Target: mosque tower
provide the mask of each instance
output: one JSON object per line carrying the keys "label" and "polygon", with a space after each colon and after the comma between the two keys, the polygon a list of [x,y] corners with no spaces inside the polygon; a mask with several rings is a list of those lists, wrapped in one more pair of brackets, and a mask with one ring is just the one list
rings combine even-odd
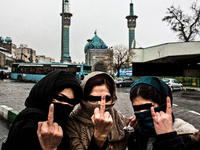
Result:
{"label": "mosque tower", "polygon": [[71,62],[71,58],[69,54],[69,26],[70,28],[72,14],[69,11],[69,1],[67,0],[62,0],[62,13],[60,14],[62,17],[62,33],[61,50],[61,58],[60,62]]}
{"label": "mosque tower", "polygon": [[132,2],[131,0],[130,7],[130,15],[128,16],[126,16],[127,21],[127,25],[129,29],[129,49],[135,48],[135,34],[136,20],[138,17],[139,16],[134,15],[134,7]]}

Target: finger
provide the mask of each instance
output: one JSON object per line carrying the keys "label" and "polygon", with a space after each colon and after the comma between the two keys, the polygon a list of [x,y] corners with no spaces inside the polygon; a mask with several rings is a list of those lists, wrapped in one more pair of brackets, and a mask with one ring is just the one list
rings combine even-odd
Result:
{"label": "finger", "polygon": [[58,128],[58,132],[61,137],[63,137],[63,131],[60,125]]}
{"label": "finger", "polygon": [[40,137],[41,133],[42,122],[38,122],[38,126],[37,133],[39,139],[41,136]]}
{"label": "finger", "polygon": [[49,128],[48,121],[44,121],[46,122],[42,122],[40,130],[41,132],[45,132],[49,130]]}
{"label": "finger", "polygon": [[135,116],[133,116],[129,118],[126,122],[126,126],[128,126],[131,121],[131,120],[135,118]]}
{"label": "finger", "polygon": [[52,103],[49,107],[48,120],[48,124],[51,125],[53,124],[54,118],[54,104]]}
{"label": "finger", "polygon": [[166,100],[167,105],[166,108],[167,106],[166,110],[166,114],[171,115],[172,112],[171,107],[171,101],[169,97],[167,97]]}
{"label": "finger", "polygon": [[106,117],[104,118],[109,118],[110,116],[110,114],[107,110],[104,115]]}
{"label": "finger", "polygon": [[54,122],[53,125],[54,129],[58,130],[58,123]]}
{"label": "finger", "polygon": [[94,125],[94,115],[92,115],[91,119]]}
{"label": "finger", "polygon": [[151,114],[153,119],[154,119],[156,115],[154,109],[154,107],[151,107]]}
{"label": "finger", "polygon": [[103,117],[104,116],[105,108],[105,99],[106,95],[103,93],[101,97],[100,110],[100,117]]}
{"label": "finger", "polygon": [[95,108],[94,111],[94,118],[99,118],[100,116],[100,112],[99,108]]}
{"label": "finger", "polygon": [[38,127],[37,131],[40,132],[41,132],[42,122],[38,122]]}
{"label": "finger", "polygon": [[132,128],[135,124],[136,127],[137,122],[136,118],[133,118],[130,123],[130,125]]}
{"label": "finger", "polygon": [[136,129],[138,125],[138,121],[134,122],[134,123],[132,127]]}
{"label": "finger", "polygon": [[161,116],[165,115],[165,112],[161,111],[159,113],[160,117]]}

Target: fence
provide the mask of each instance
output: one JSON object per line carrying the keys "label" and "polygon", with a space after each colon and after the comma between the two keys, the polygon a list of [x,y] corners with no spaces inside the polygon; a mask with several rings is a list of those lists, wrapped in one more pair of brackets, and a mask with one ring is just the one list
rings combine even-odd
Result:
{"label": "fence", "polygon": [[173,77],[176,79],[180,82],[185,86],[189,86],[200,87],[200,78],[185,77]]}

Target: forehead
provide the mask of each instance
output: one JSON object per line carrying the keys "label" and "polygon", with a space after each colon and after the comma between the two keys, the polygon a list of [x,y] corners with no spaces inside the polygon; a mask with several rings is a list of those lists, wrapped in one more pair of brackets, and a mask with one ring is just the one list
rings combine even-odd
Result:
{"label": "forehead", "polygon": [[138,96],[132,99],[132,104],[135,105],[141,105],[149,103],[153,103],[152,100],[145,99],[140,96]]}
{"label": "forehead", "polygon": [[90,95],[93,94],[101,94],[102,92],[109,93],[110,93],[108,89],[104,83],[103,85],[99,85],[95,86],[94,87],[91,92]]}
{"label": "forehead", "polygon": [[74,93],[72,89],[70,88],[66,88],[64,89],[57,94],[59,94],[63,95],[71,99],[74,99]]}

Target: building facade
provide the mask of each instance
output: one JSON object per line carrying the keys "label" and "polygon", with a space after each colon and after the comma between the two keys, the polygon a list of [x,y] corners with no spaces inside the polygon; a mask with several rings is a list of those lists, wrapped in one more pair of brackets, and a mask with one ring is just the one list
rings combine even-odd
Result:
{"label": "building facade", "polygon": [[[151,63],[153,67],[154,63],[155,65],[166,66],[170,66],[169,71],[167,72],[172,72],[173,67],[175,71],[181,68],[181,72],[180,76],[191,77],[200,77],[200,41],[196,41],[194,42],[181,42],[167,43],[150,47],[144,48],[140,48],[132,49],[132,50],[135,54],[133,60],[132,59],[133,64],[136,63],[140,64],[142,63],[147,66]],[[152,68],[150,71],[153,70]]]}
{"label": "building facade", "polygon": [[54,59],[50,57],[45,57],[45,55],[37,55],[36,58],[36,63],[49,62],[55,62],[55,59]]}
{"label": "building facade", "polygon": [[84,49],[85,55],[85,63],[92,66],[92,70],[95,71],[102,71],[110,73],[112,73],[112,67],[111,67],[113,55],[113,50],[106,45],[102,39],[98,37],[96,32],[95,31],[95,36],[93,38],[86,40],[88,41]]}
{"label": "building facade", "polygon": [[16,57],[17,57],[19,62],[23,62],[36,63],[36,51],[31,48],[26,47],[22,46],[18,47],[20,48],[17,48],[15,52],[16,52]]}

